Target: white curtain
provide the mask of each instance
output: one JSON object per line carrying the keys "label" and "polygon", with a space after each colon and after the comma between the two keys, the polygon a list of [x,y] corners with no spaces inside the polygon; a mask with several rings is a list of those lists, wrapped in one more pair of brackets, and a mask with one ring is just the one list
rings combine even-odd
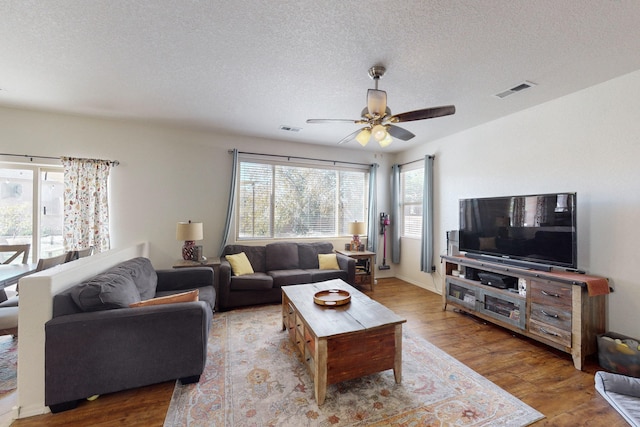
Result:
{"label": "white curtain", "polygon": [[108,191],[108,180],[112,162],[105,160],[86,159],[63,157],[62,162],[64,169],[64,224],[63,237],[65,250],[81,250],[93,245],[95,252],[101,252],[110,249]]}

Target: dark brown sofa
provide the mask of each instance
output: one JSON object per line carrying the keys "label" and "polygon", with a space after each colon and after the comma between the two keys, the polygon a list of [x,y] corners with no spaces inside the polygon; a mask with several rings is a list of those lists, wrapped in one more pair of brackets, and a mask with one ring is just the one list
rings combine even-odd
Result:
{"label": "dark brown sofa", "polygon": [[[336,253],[340,270],[319,270],[318,254],[324,254],[333,253],[333,245],[328,242],[302,243],[290,242],[278,242],[263,246],[231,245],[226,246],[220,261],[218,298],[218,309],[223,311],[238,307],[281,302],[281,287],[286,285],[312,283],[333,279],[341,279],[352,285],[355,280],[355,260]],[[225,255],[237,254],[242,252],[246,253],[255,274],[235,276]]]}

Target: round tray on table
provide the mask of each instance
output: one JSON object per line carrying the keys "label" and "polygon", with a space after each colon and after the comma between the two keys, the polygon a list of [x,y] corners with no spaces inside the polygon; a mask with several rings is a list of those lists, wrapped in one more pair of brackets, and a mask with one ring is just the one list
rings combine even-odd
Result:
{"label": "round tray on table", "polygon": [[336,289],[330,289],[328,290],[321,291],[314,294],[314,302],[319,305],[326,306],[338,306],[347,304],[351,301],[351,296],[349,292],[344,290]]}

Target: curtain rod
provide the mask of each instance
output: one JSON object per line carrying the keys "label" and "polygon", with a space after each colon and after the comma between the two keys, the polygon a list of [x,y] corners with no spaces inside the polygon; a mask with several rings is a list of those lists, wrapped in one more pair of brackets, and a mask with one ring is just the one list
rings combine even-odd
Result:
{"label": "curtain rod", "polygon": [[[418,162],[423,161],[425,160],[423,159],[420,159],[411,161],[401,164],[399,164],[399,166],[403,166]],[[435,156],[430,155],[426,156],[426,157],[435,159]]]}
{"label": "curtain rod", "polygon": [[[46,156],[23,155],[7,153],[0,153],[0,156],[5,156],[20,157],[29,158],[32,163],[34,158],[45,159],[60,160],[60,157]],[[119,161],[117,160],[103,160],[108,162],[113,166],[117,166],[119,165]],[[99,160],[101,159],[97,159],[95,160]]]}
{"label": "curtain rod", "polygon": [[[334,165],[338,163],[345,164],[364,166],[370,166],[373,164],[367,163],[348,162],[342,161],[332,160],[312,158],[306,157],[293,156],[270,154],[247,152],[238,151],[238,154],[244,154],[262,156],[276,157],[280,158],[293,159],[305,160],[318,161],[333,163]],[[229,150],[229,154],[233,152],[233,150]]]}

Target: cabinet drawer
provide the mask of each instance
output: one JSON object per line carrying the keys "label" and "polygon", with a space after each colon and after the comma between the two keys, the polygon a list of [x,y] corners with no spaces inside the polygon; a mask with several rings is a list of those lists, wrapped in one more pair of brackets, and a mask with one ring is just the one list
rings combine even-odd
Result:
{"label": "cabinet drawer", "polygon": [[305,328],[304,333],[304,338],[309,352],[312,357],[315,357],[315,339],[313,335],[309,332],[308,328]]}
{"label": "cabinet drawer", "polygon": [[571,331],[571,311],[567,310],[564,310],[537,303],[531,303],[531,319],[541,323],[547,324],[566,331]]}
{"label": "cabinet drawer", "polygon": [[537,335],[546,339],[557,343],[569,348],[571,347],[571,332],[563,329],[557,328],[546,323],[539,322],[530,318],[529,325],[529,329],[530,333]]}
{"label": "cabinet drawer", "polygon": [[572,289],[570,285],[562,285],[557,283],[533,280],[530,282],[531,302],[536,303],[550,307],[571,311],[572,303]]}
{"label": "cabinet drawer", "polygon": [[285,320],[285,324],[287,328],[288,329],[296,324],[295,323],[295,317],[296,313],[291,304],[287,304],[286,309],[284,314]]}
{"label": "cabinet drawer", "polygon": [[315,359],[314,361],[315,356],[310,353],[307,348],[307,350],[304,354],[304,361],[306,365],[310,375],[313,379],[314,383],[315,382],[314,373],[314,367]]}
{"label": "cabinet drawer", "polygon": [[295,337],[295,341],[294,342],[299,350],[301,355],[305,354],[305,345],[304,337],[303,333],[300,332],[300,330],[296,329]]}

